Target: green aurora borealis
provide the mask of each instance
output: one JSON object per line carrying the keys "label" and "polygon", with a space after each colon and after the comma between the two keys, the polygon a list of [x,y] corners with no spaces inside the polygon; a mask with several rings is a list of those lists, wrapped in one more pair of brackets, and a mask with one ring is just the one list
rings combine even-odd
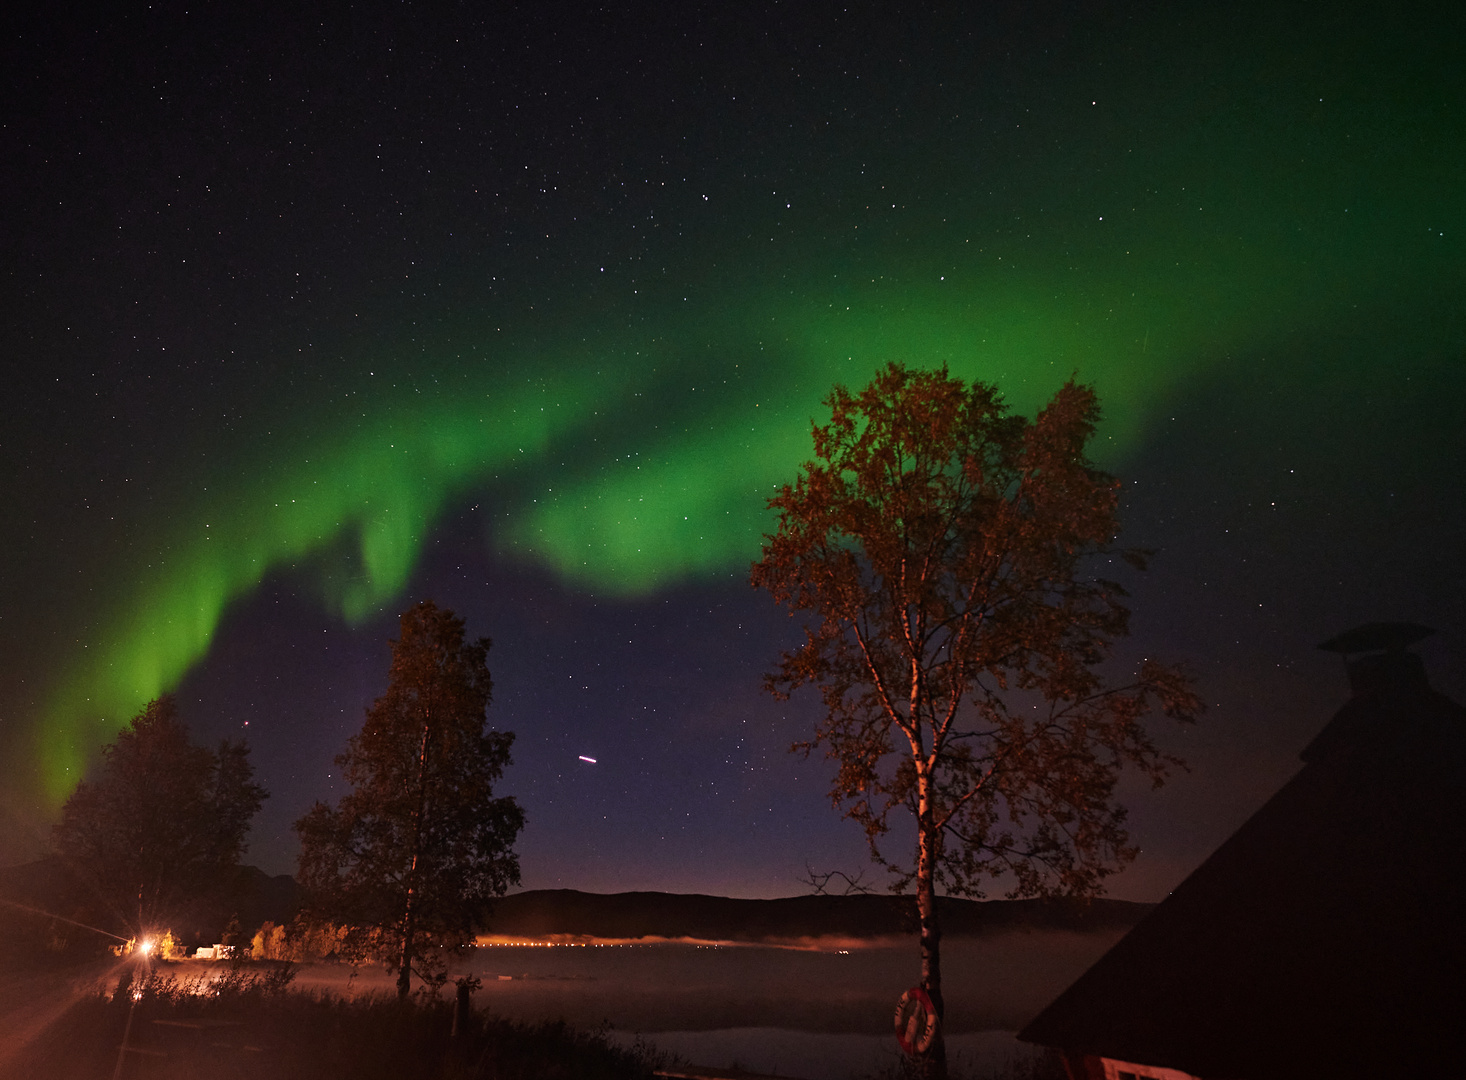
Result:
{"label": "green aurora borealis", "polygon": [[[699,173],[663,153],[613,214],[562,208],[542,239],[515,239],[513,288],[490,287],[488,256],[419,254],[442,284],[374,306],[382,289],[344,296],[270,332],[244,330],[240,351],[259,355],[309,344],[340,359],[313,382],[251,390],[244,374],[219,386],[216,404],[238,397],[241,420],[214,431],[204,419],[182,423],[177,461],[150,459],[115,531],[101,534],[81,566],[52,567],[42,539],[30,542],[26,574],[40,581],[83,578],[85,590],[57,593],[56,625],[25,698],[46,805],[59,805],[101,743],[146,700],[172,688],[208,654],[222,618],[271,575],[294,574],[349,626],[397,605],[443,513],[477,505],[494,558],[545,566],[562,580],[609,598],[643,596],[689,580],[741,581],[767,523],[764,501],[807,454],[809,424],[832,382],[861,383],[887,359],[937,365],[1000,385],[1014,409],[1033,411],[1071,372],[1098,386],[1107,415],[1098,456],[1117,472],[1143,453],[1159,420],[1204,379],[1224,379],[1234,357],[1263,357],[1315,335],[1410,327],[1433,355],[1458,346],[1465,227],[1460,76],[1430,52],[1402,79],[1388,37],[1369,55],[1372,27],[1312,45],[1277,22],[1266,47],[1241,23],[1212,41],[1218,15],[1159,33],[1095,16],[1111,37],[1090,47],[1077,29],[1055,56],[1005,62],[965,87],[932,76],[909,92],[888,81],[883,125],[812,128],[808,116],[841,113],[829,83],[792,104],[800,126],[777,139],[733,116],[706,138],[722,163]],[[1414,359],[1339,354],[1331,377],[1345,383],[1377,365]],[[453,215],[425,207],[413,219],[425,234]],[[1428,369],[1443,394],[1460,392],[1461,376]],[[72,464],[46,474],[63,489]]]}
{"label": "green aurora borealis", "polygon": [[[531,475],[536,495],[515,500],[498,543],[592,589],[614,594],[651,591],[682,578],[738,570],[755,557],[766,523],[764,501],[808,453],[808,425],[833,381],[858,383],[887,358],[946,364],[965,377],[998,381],[1015,407],[1030,412],[1072,371],[1099,386],[1108,406],[1106,463],[1117,464],[1143,433],[1147,416],[1198,368],[1277,333],[1276,315],[1251,309],[1252,297],[1296,291],[1297,264],[1275,277],[1262,277],[1278,260],[1169,276],[1158,259],[1125,255],[1091,274],[1112,281],[1111,290],[1086,292],[1040,277],[1016,288],[970,265],[954,264],[943,285],[850,288],[823,302],[774,306],[667,316],[672,331],[643,351],[660,359],[627,363],[625,345],[608,357],[567,352],[541,367],[561,371],[524,378],[493,370],[422,402],[393,403],[358,427],[345,423],[304,447],[289,447],[277,458],[250,462],[226,486],[227,498],[179,507],[179,528],[160,539],[156,562],[130,573],[96,645],[60,680],[43,741],[52,797],[63,797],[90,749],[75,727],[89,713],[124,720],[140,703],[168,690],[206,652],[224,609],[280,566],[349,548],[342,565],[320,573],[324,600],[349,623],[396,602],[443,503],[504,472]],[[1291,296],[1292,325],[1321,324],[1378,299],[1368,289],[1318,287],[1322,297]],[[667,398],[673,380],[685,381],[682,415],[642,432],[614,431],[608,417],[648,417],[638,397]],[[731,356],[773,352],[777,381],[732,365],[690,363],[685,358],[707,349]],[[693,325],[734,324],[725,336],[695,343]],[[758,336],[735,322],[770,327]],[[1207,335],[1207,321],[1228,330]]]}

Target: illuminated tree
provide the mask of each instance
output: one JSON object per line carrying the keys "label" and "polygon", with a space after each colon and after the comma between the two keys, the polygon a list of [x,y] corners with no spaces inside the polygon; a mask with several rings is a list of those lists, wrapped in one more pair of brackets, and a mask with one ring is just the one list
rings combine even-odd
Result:
{"label": "illuminated tree", "polygon": [[[1134,857],[1114,789],[1122,766],[1134,766],[1159,785],[1175,761],[1157,750],[1142,722],[1154,710],[1189,721],[1202,707],[1179,670],[1147,660],[1133,676],[1113,684],[1103,671],[1114,641],[1129,631],[1124,589],[1089,572],[1116,556],[1141,568],[1142,554],[1114,549],[1118,484],[1084,457],[1100,411],[1093,390],[1069,382],[1033,421],[1009,413],[992,386],[891,364],[857,395],[837,386],[828,400],[830,423],[813,428],[815,459],[769,503],[780,517],[751,578],[781,604],[809,616],[803,644],[784,655],[766,685],[780,699],[811,682],[823,692],[824,714],[804,752],[820,747],[838,764],[831,799],[866,830],[873,859],[892,870],[896,892],[914,886],[920,920],[921,984],[941,1016],[943,1009],[936,890],[980,898],[984,882],[998,881],[1012,897],[1098,894],[1105,877]],[[917,843],[909,861],[886,850],[893,812],[913,817]],[[945,1076],[945,1049],[939,1038],[923,1063],[929,1076]]]}
{"label": "illuminated tree", "polygon": [[94,776],[81,782],[65,804],[53,838],[57,850],[103,908],[102,916],[133,933],[164,928],[169,921],[214,899],[232,882],[252,819],[267,793],[253,782],[246,743],[223,740],[216,751],[192,744],[170,695],[150,702],[102,753],[101,765]]}
{"label": "illuminated tree", "polygon": [[494,786],[509,763],[513,733],[484,730],[492,685],[486,663],[489,639],[465,643],[463,620],[425,600],[400,616],[400,638],[393,643],[389,689],[368,709],[364,726],[337,761],[352,789],[335,809],[318,802],[295,826],[301,837],[300,878],[316,916],[350,925],[385,951],[398,973],[398,996],[407,996],[413,972],[428,980],[439,973],[433,959],[443,949],[456,949],[471,941],[494,899],[519,880],[518,860],[511,848],[525,820],[514,798],[494,796]]}

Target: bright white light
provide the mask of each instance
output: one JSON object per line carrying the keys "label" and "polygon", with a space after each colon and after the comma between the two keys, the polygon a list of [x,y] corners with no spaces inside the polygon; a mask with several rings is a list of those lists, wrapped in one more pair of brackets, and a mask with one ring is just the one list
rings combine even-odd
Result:
{"label": "bright white light", "polygon": [[579,755],[579,760],[592,764],[596,764],[597,762],[595,758],[583,755]]}
{"label": "bright white light", "polygon": [[139,950],[144,957],[150,955],[154,947],[154,943],[152,939],[144,939],[138,946]]}

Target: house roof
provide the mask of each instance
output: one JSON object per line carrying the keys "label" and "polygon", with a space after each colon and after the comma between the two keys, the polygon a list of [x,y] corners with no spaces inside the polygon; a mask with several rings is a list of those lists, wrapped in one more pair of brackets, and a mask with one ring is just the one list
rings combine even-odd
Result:
{"label": "house roof", "polygon": [[1350,663],[1354,695],[1304,752],[1304,768],[1119,943],[1026,1027],[1018,1037],[1069,1051],[1175,1068],[1203,1077],[1272,1078],[1455,1074],[1463,1055],[1456,1043],[1466,998],[1466,709],[1430,689],[1418,657],[1398,647]]}

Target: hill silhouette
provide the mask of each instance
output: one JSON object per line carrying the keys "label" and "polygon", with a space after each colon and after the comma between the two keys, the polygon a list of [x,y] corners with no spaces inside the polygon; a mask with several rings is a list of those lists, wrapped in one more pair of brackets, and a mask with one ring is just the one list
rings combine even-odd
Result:
{"label": "hill silhouette", "polygon": [[[526,891],[506,896],[496,903],[487,932],[494,937],[537,939],[572,937],[631,939],[660,937],[755,943],[826,937],[862,939],[915,935],[917,924],[914,897],[882,895],[809,895],[772,899],[742,899],[705,895],[656,892],[591,893],[568,889]],[[941,896],[937,905],[944,935],[951,937],[978,936],[1006,931],[1125,929],[1135,924],[1154,905],[1102,898],[1083,905],[1056,900],[978,901]]]}
{"label": "hill silhouette", "polygon": [[[744,899],[707,895],[642,891],[605,894],[566,889],[520,891],[497,900],[484,932],[492,937],[533,939],[574,938],[634,939],[673,938],[754,943],[819,938],[874,939],[915,935],[917,924],[914,897],[873,894],[795,896],[772,899]],[[972,937],[1009,931],[1128,929],[1155,905],[1104,899],[1084,904],[1054,900],[969,900],[940,896],[937,908],[945,937]],[[91,935],[48,917],[89,919],[86,886],[57,859],[48,858],[0,870],[0,914],[0,928],[8,938],[52,941]],[[190,943],[215,941],[231,914],[238,914],[241,926],[250,931],[265,921],[287,924],[302,904],[301,888],[289,875],[270,876],[255,866],[243,866],[227,894],[183,916],[173,930]]]}

